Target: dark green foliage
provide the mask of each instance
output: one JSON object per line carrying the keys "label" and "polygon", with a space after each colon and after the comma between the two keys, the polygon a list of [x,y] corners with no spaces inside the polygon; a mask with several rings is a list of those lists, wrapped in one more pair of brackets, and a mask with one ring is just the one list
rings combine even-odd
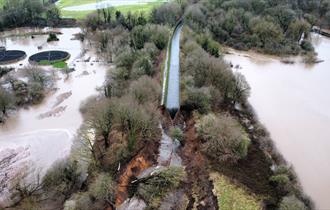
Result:
{"label": "dark green foliage", "polygon": [[47,37],[47,42],[58,41],[60,40],[58,39],[56,34],[54,33],[50,33],[48,39]]}
{"label": "dark green foliage", "polygon": [[313,52],[314,51],[314,47],[313,46],[309,41],[305,40],[303,42],[302,40],[301,47],[302,49],[306,51],[312,51]]}

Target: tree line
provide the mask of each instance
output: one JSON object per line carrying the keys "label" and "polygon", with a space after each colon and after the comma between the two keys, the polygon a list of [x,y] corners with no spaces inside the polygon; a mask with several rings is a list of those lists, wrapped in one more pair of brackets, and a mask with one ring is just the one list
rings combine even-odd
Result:
{"label": "tree line", "polygon": [[3,4],[0,8],[0,30],[7,28],[12,28],[26,26],[53,26],[58,24],[60,20],[60,12],[58,8],[54,4],[49,1],[43,0],[5,0]]}
{"label": "tree line", "polygon": [[[202,33],[208,33],[217,41],[240,50],[254,49],[271,54],[297,54],[301,52],[314,51],[308,40],[309,33],[312,25],[318,25],[324,27],[330,27],[330,1],[326,0],[314,0],[310,1],[302,0],[282,1],[260,0],[210,0],[208,1],[198,1],[188,6],[185,15],[188,23],[193,29]],[[303,32],[307,38],[303,44],[298,43]]]}

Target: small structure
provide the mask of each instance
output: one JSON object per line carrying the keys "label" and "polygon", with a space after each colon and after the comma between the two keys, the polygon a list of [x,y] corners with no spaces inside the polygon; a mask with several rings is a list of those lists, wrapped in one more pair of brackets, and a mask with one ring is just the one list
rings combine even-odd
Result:
{"label": "small structure", "polygon": [[62,51],[52,50],[54,51],[46,51],[38,53],[35,54],[29,57],[29,62],[33,64],[49,65],[57,62],[64,61],[68,60],[70,58],[70,54],[68,52]]}
{"label": "small structure", "polygon": [[6,48],[1,46],[0,49],[0,65],[6,65],[4,64],[14,63],[24,59],[26,57],[26,53],[24,51],[16,50],[6,50]]}

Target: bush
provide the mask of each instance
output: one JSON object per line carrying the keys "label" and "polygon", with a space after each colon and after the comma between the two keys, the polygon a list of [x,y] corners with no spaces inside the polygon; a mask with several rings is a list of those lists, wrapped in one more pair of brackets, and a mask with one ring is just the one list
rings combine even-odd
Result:
{"label": "bush", "polygon": [[30,101],[34,104],[36,104],[40,103],[43,99],[45,95],[44,94],[44,89],[40,83],[33,82],[29,84],[28,88]]}
{"label": "bush", "polygon": [[48,39],[47,37],[47,42],[58,41],[59,41],[59,40],[56,34],[54,33],[50,33]]}
{"label": "bush", "polygon": [[172,26],[174,26],[181,16],[181,8],[179,4],[172,2],[174,3],[169,3],[163,4],[159,7],[158,8],[154,8],[151,13],[151,20],[153,23],[160,24],[168,24]]}
{"label": "bush", "polygon": [[314,51],[314,47],[313,46],[309,41],[305,40],[303,42],[302,40],[301,47],[302,49],[309,52]]}
{"label": "bush", "polygon": [[[13,108],[14,104],[14,97],[11,93],[4,89],[0,86],[0,113],[3,113],[1,114],[0,115],[0,123],[4,121],[4,118],[7,113],[7,110],[11,108]],[[1,117],[2,116],[4,117]]]}
{"label": "bush", "polygon": [[143,76],[136,81],[132,82],[130,86],[129,92],[132,97],[140,104],[150,103],[154,103],[156,104],[159,102],[161,94],[161,88],[158,82],[151,78],[147,76]]}
{"label": "bush", "polygon": [[185,179],[186,173],[185,175],[185,170],[181,167],[171,167],[162,170],[158,172],[154,173],[151,176],[139,181],[138,187],[137,190],[137,195],[146,201],[151,207],[158,208],[160,203],[160,199],[164,197],[169,191],[173,190],[178,187],[181,182]]}
{"label": "bush", "polygon": [[129,97],[119,99],[115,99],[111,101],[111,105],[114,109],[115,122],[117,126],[117,130],[123,133],[127,134],[127,140],[128,150],[131,152],[136,149],[136,144],[139,143],[138,140],[150,140],[158,134],[158,129],[159,117],[155,110],[147,110],[148,106],[143,105],[139,105],[137,101]]}
{"label": "bush", "polygon": [[175,139],[181,142],[184,140],[184,135],[182,130],[178,127],[171,127],[169,133],[170,133],[170,137],[173,139]]}
{"label": "bush", "polygon": [[136,79],[144,75],[153,76],[155,72],[155,70],[152,64],[152,62],[149,57],[145,56],[141,56],[141,57],[137,59],[135,63],[133,65],[132,70],[131,77]]}
{"label": "bush", "polygon": [[283,198],[280,204],[279,210],[307,210],[307,208],[302,201],[299,200],[296,196],[292,195],[291,196],[287,196]]}
{"label": "bush", "polygon": [[198,134],[203,141],[203,150],[208,157],[219,162],[235,162],[240,159],[246,156],[250,140],[247,138],[247,134],[243,131],[238,122],[231,117],[226,115],[223,115],[218,117],[212,114],[210,114],[205,116],[200,119],[196,126]]}
{"label": "bush", "polygon": [[185,98],[182,103],[184,107],[190,110],[197,110],[199,113],[204,114],[208,113],[211,109],[211,97],[210,92],[208,88],[188,88],[187,87],[185,95],[186,94]]}
{"label": "bush", "polygon": [[78,169],[78,165],[77,161],[73,161],[73,162],[67,160],[63,160],[54,164],[52,168],[48,170],[46,174],[43,179],[43,183],[44,189],[45,189],[49,192],[54,192],[67,198],[69,195],[80,187],[81,183],[80,173]]}
{"label": "bush", "polygon": [[89,192],[92,198],[98,201],[101,201],[105,203],[114,203],[115,201],[115,196],[116,184],[113,179],[109,174],[103,173],[101,174],[100,174],[96,177],[94,182],[90,185]]}

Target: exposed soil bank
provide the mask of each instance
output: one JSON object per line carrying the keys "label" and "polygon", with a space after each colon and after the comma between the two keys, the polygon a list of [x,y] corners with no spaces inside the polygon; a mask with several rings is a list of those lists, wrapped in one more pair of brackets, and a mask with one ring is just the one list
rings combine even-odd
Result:
{"label": "exposed soil bank", "polygon": [[159,140],[149,140],[146,144],[127,164],[123,166],[119,173],[118,182],[116,193],[116,197],[115,206],[118,207],[127,199],[131,196],[129,195],[130,187],[132,187],[131,182],[137,179],[138,176],[145,170],[157,164],[158,151],[159,145]]}
{"label": "exposed soil bank", "polygon": [[201,153],[200,142],[197,136],[194,119],[190,114],[184,113],[185,119],[186,127],[184,131],[184,145],[180,153],[183,160],[183,164],[186,168],[188,182],[184,188],[190,200],[188,209],[193,209],[194,206],[196,206],[198,210],[214,210],[218,209],[218,204],[217,199],[212,190],[214,188],[213,184],[210,180],[207,166],[207,162],[203,154]]}

